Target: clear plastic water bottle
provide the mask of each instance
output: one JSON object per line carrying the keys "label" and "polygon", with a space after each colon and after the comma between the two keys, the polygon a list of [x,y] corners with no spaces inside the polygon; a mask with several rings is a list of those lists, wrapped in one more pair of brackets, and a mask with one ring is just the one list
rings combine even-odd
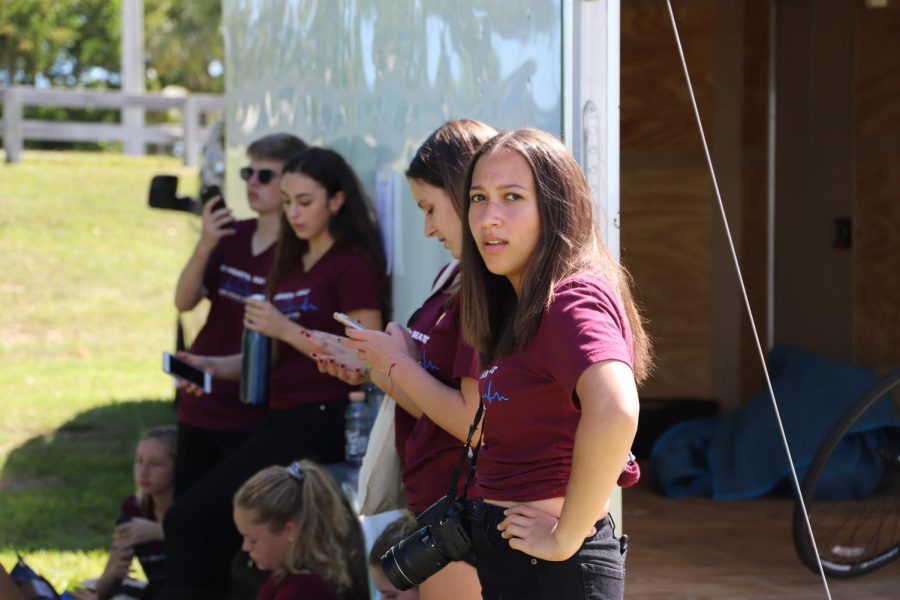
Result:
{"label": "clear plastic water bottle", "polygon": [[[268,337],[256,331],[245,329],[243,334],[242,345],[242,366],[240,388],[240,399],[245,404],[254,406],[263,405],[267,403],[270,354],[270,341]],[[265,296],[261,294],[255,294],[249,297],[256,300],[265,300]]]}
{"label": "clear plastic water bottle", "polygon": [[365,454],[372,422],[370,409],[366,401],[366,393],[361,391],[354,391],[349,394],[350,401],[345,414],[345,461],[354,465],[360,465]]}
{"label": "clear plastic water bottle", "polygon": [[377,415],[384,397],[384,392],[377,386],[373,383],[369,383],[362,386],[365,394],[366,402],[370,409],[372,417],[372,424],[374,423],[375,415]]}

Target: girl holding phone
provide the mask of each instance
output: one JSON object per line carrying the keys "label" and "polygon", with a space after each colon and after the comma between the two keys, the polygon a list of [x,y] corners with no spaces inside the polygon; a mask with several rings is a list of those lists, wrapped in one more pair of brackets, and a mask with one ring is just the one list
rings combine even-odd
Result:
{"label": "girl holding phone", "polygon": [[[270,464],[286,465],[298,457],[312,458],[321,463],[342,462],[344,449],[344,413],[351,386],[319,372],[310,356],[316,347],[311,335],[336,335],[344,328],[331,317],[335,311],[344,312],[367,327],[380,329],[389,309],[384,253],[373,212],[352,169],[338,153],[314,147],[287,161],[281,178],[282,212],[281,231],[272,270],[267,278],[267,300],[246,300],[244,327],[260,332],[274,340],[269,380],[268,413],[237,452],[210,472],[175,503],[165,520],[169,573],[168,598],[220,597],[227,588],[229,564],[240,543],[231,518],[230,498],[247,478]],[[223,379],[240,379],[241,355],[206,357],[184,355],[185,359]]]}
{"label": "girl holding phone", "polygon": [[478,389],[485,406],[482,445],[475,477],[484,500],[475,504],[472,533],[484,598],[622,598],[624,591],[624,550],[612,532],[608,501],[636,432],[638,412],[637,382],[645,378],[650,367],[649,343],[631,293],[629,275],[605,246],[595,225],[590,189],[579,166],[560,141],[546,132],[525,129],[501,133],[484,145],[474,159],[466,181],[462,259],[462,320],[467,338],[478,351],[482,368]]}
{"label": "girl holding phone", "polygon": [[[347,329],[344,345],[354,352],[344,355],[319,356],[320,369],[355,383],[364,381],[367,361],[370,379],[398,402],[395,417],[396,446],[403,465],[402,477],[410,510],[419,514],[446,493],[464,441],[477,407],[477,368],[474,351],[462,338],[459,316],[459,264],[456,259],[442,269],[438,277],[444,280],[412,317],[409,331],[391,322],[385,332]],[[489,126],[474,120],[455,120],[447,123],[433,132],[417,151],[406,172],[413,198],[425,216],[425,236],[436,238],[458,260],[462,247],[462,212],[463,182],[470,160],[482,143],[497,133]],[[465,562],[456,562],[449,565],[422,583],[418,590],[423,600],[462,600],[480,598],[480,588],[474,568]]]}

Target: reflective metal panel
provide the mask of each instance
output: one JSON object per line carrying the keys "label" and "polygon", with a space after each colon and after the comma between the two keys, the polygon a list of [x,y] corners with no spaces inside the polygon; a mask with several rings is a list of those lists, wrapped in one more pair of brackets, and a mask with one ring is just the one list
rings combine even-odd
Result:
{"label": "reflective metal panel", "polygon": [[[277,131],[290,131],[311,142],[333,147],[347,158],[374,199],[377,177],[380,190],[391,190],[390,180],[396,188],[394,261],[395,319],[404,320],[422,299],[446,254],[437,243],[422,236],[422,218],[410,197],[401,175],[416,148],[432,130],[448,119],[462,117],[480,119],[499,129],[530,126],[561,134],[562,0],[405,0],[224,0],[229,202],[244,197],[243,186],[236,176],[246,145],[258,136]],[[382,193],[379,200],[390,202]]]}

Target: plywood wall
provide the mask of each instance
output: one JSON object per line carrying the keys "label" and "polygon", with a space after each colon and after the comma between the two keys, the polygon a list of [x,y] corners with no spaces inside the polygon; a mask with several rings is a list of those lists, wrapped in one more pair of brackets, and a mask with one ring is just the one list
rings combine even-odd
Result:
{"label": "plywood wall", "polygon": [[900,2],[894,2],[884,9],[866,9],[860,1],[857,12],[856,93],[856,192],[855,231],[854,342],[856,359],[859,364],[884,372],[900,366]]}
{"label": "plywood wall", "polygon": [[[713,399],[734,407],[758,389],[759,372],[731,259],[724,256],[726,247],[708,170],[665,4],[636,1],[622,4],[621,195],[622,255],[636,282],[637,295],[644,308],[655,344],[657,370],[641,391],[644,397]],[[738,0],[726,4],[712,0],[693,0],[677,3],[675,13],[701,116],[720,172],[719,179],[753,303],[765,322],[766,130],[768,8]]]}
{"label": "plywood wall", "polygon": [[[782,0],[776,3],[778,15],[769,14],[771,3],[742,0],[683,0],[675,4],[676,16],[735,240],[757,327],[766,348],[768,235],[770,49],[773,17],[778,21],[775,61],[777,74],[777,141],[775,289],[775,342],[796,344],[816,352],[884,372],[900,364],[900,1],[881,9],[868,8],[863,0]],[[622,256],[633,275],[656,346],[657,370],[641,392],[646,398],[712,398],[728,408],[747,401],[763,384],[758,354],[726,250],[722,229],[665,5],[657,1],[633,0],[622,4],[621,192]],[[833,248],[834,217],[852,216],[854,241],[850,251]]]}
{"label": "plywood wall", "polygon": [[[648,328],[654,342],[657,369],[642,391],[645,397],[712,398],[710,370],[711,328],[710,314],[712,298],[710,252],[712,210],[709,180],[666,9],[659,3],[636,2],[622,4],[621,129],[621,243],[623,259],[635,279],[637,294],[648,319]],[[712,109],[716,2],[708,0],[681,4],[678,14],[683,37],[690,40],[686,55],[697,76],[694,86],[701,110],[709,114]]]}

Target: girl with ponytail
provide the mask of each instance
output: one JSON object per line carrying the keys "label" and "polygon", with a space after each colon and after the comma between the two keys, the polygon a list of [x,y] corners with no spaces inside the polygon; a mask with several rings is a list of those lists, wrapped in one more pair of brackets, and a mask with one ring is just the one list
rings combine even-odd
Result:
{"label": "girl with ponytail", "polygon": [[249,479],[235,494],[233,504],[234,521],[243,539],[243,548],[260,569],[273,572],[257,593],[257,600],[301,599],[308,600],[338,600],[368,598],[365,552],[360,527],[335,481],[322,467],[309,460],[300,460],[286,467],[274,466],[262,470]]}

